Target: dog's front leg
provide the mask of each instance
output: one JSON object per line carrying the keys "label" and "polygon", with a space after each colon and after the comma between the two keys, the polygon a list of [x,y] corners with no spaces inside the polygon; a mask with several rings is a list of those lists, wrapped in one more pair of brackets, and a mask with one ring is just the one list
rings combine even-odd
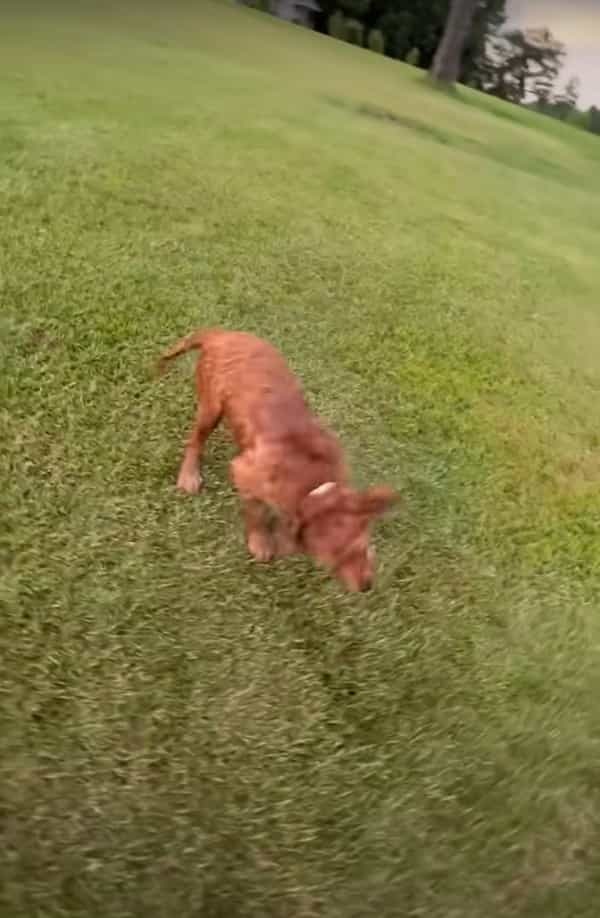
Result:
{"label": "dog's front leg", "polygon": [[267,562],[272,560],[275,554],[275,544],[273,536],[269,529],[268,508],[261,501],[254,499],[243,499],[243,509],[247,544],[249,551],[258,562]]}
{"label": "dog's front leg", "polygon": [[281,516],[276,519],[273,532],[275,556],[278,558],[284,558],[301,552],[301,547],[298,538],[299,527],[295,522],[285,516]]}
{"label": "dog's front leg", "polygon": [[232,480],[240,496],[242,503],[248,549],[255,559],[261,562],[268,562],[274,558],[276,550],[275,541],[269,526],[269,510],[264,500],[260,497],[262,489],[262,470],[256,460],[256,451],[248,450],[236,457],[231,463],[230,472]]}

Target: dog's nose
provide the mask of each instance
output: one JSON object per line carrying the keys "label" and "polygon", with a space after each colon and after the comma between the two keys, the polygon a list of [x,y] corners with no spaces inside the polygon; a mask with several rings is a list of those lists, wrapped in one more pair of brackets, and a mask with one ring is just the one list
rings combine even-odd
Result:
{"label": "dog's nose", "polygon": [[370,590],[372,586],[373,582],[372,578],[363,581],[360,588],[361,592],[366,592]]}

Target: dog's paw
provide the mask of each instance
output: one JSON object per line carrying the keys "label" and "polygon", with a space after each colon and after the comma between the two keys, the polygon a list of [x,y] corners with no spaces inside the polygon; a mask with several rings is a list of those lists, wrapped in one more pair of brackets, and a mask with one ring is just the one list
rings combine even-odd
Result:
{"label": "dog's paw", "polygon": [[177,489],[189,494],[197,494],[201,489],[204,481],[198,471],[192,471],[182,470],[178,476],[177,485]]}
{"label": "dog's paw", "polygon": [[300,545],[294,536],[290,533],[282,529],[278,529],[275,533],[274,540],[274,556],[279,559],[286,558],[300,553]]}
{"label": "dog's paw", "polygon": [[256,561],[263,563],[270,562],[273,558],[275,553],[273,541],[269,534],[257,531],[254,531],[249,535],[247,544],[250,554],[254,557]]}

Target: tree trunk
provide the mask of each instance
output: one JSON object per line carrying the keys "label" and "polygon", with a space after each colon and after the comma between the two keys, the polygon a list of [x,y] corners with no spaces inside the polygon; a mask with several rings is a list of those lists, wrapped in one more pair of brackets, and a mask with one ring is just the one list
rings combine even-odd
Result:
{"label": "tree trunk", "polygon": [[451,5],[442,39],[436,51],[430,71],[432,78],[440,83],[451,84],[457,81],[460,72],[462,51],[469,32],[478,0],[451,0]]}

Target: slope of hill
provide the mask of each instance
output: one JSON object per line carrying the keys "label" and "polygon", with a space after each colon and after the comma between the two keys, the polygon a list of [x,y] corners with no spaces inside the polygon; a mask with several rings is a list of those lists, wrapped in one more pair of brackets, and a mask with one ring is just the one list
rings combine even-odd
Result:
{"label": "slope of hill", "polygon": [[[415,70],[233,5],[176,0],[169,6],[138,2],[14,4],[3,12],[0,121],[3,482],[1,829],[4,842],[0,898],[6,916],[313,916],[592,916],[597,908],[600,805],[597,792],[599,647],[600,317],[600,145],[596,138],[463,90],[454,98],[432,91]],[[246,559],[235,500],[227,482],[228,441],[216,435],[206,457],[207,490],[197,499],[181,499],[172,489],[183,437],[192,412],[191,367],[181,365],[159,384],[149,371],[156,355],[182,333],[206,323],[253,329],[281,346],[304,380],[313,403],[340,430],[361,481],[389,481],[402,489],[406,506],[377,531],[381,575],[373,594],[348,597],[301,559],[261,568]]]}

